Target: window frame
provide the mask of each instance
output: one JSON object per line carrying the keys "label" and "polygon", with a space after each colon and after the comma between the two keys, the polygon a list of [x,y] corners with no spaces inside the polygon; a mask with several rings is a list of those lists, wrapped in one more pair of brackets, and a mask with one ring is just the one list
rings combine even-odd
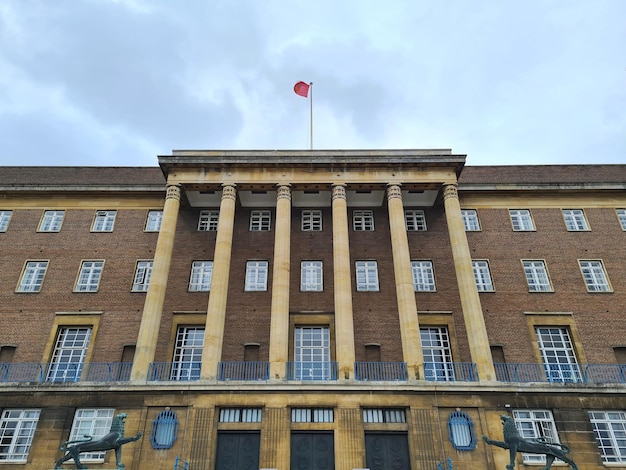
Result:
{"label": "window frame", "polygon": [[532,216],[530,209],[509,209],[509,215],[512,228],[514,232],[536,231],[535,225]]}
{"label": "window frame", "polygon": [[[534,293],[539,293],[554,292],[554,290],[545,260],[537,259],[522,259],[521,261],[529,292]],[[547,283],[542,282],[541,276],[544,275]],[[533,286],[540,286],[539,288],[533,288]],[[527,265],[527,263],[532,263],[532,265]],[[547,288],[541,288],[542,285]]]}
{"label": "window frame", "polygon": [[300,292],[323,292],[323,261],[319,260],[301,260],[301,269]]}
{"label": "window frame", "polygon": [[198,216],[198,220],[197,231],[217,231],[219,220],[219,210],[213,209],[204,209],[206,210],[201,210]]}
{"label": "window frame", "polygon": [[369,209],[354,209],[352,212],[352,227],[354,232],[375,231],[375,226],[374,215],[373,210]]}
{"label": "window frame", "polygon": [[562,214],[565,225],[568,232],[585,231],[590,231],[591,229],[583,209],[562,209]]}
{"label": "window frame", "polygon": [[[24,265],[16,291],[20,293],[38,293],[41,291],[47,270],[49,266],[49,260],[27,260]],[[28,267],[32,264],[44,264],[44,266],[40,266]],[[36,281],[34,282],[24,282],[26,281]]]}
{"label": "window frame", "polygon": [[[71,441],[84,439],[84,435],[92,436],[94,440],[102,438],[109,433],[115,413],[115,408],[77,408],[75,412],[69,439]],[[103,463],[106,452],[104,451],[81,452],[81,461],[88,463]],[[78,416],[89,413],[94,413],[94,416]]]}
{"label": "window frame", "polygon": [[[578,264],[588,293],[612,293],[613,291],[606,269],[602,260],[597,260],[579,259]],[[583,266],[583,264],[587,264],[588,266]]]}
{"label": "window frame", "polygon": [[[10,437],[10,444],[2,447],[8,447],[7,453],[0,453],[0,462],[19,463],[26,463],[32,446],[34,435],[36,431],[41,412],[41,409],[33,408],[4,408],[0,417],[0,440],[4,441],[5,439]],[[4,424],[10,422],[16,422],[15,428],[12,428],[13,434],[9,436],[4,435],[5,431],[10,428]],[[23,448],[23,452],[15,452],[19,448]],[[18,412],[19,416],[10,416]],[[34,414],[36,416],[29,416]]]}
{"label": "window frame", "polygon": [[61,231],[64,220],[66,210],[44,210],[38,226],[37,232],[44,233],[57,233]]}
{"label": "window frame", "polygon": [[[94,293],[98,291],[102,276],[105,260],[81,260],[81,263],[74,287],[74,292],[79,293]],[[87,282],[81,283],[81,279],[85,274],[87,277]],[[100,263],[100,266],[95,266],[87,267],[87,263],[95,264]],[[96,281],[92,282],[95,277]],[[80,288],[84,286],[86,288]]]}
{"label": "window frame", "polygon": [[[618,441],[624,441],[623,435],[626,434],[626,412],[621,410],[588,410],[589,421],[590,421],[603,464],[608,465],[620,464],[622,465],[626,463],[626,446],[620,445]],[[600,425],[604,425],[604,429],[600,429]],[[616,436],[616,431],[620,436]],[[609,415],[617,415],[612,417]],[[601,417],[596,415],[602,415]]]}
{"label": "window frame", "polygon": [[254,232],[264,232],[271,231],[271,227],[272,211],[268,209],[259,209],[250,211],[249,231]]}
{"label": "window frame", "polygon": [[249,292],[263,292],[268,290],[269,268],[269,262],[266,260],[247,260],[246,265],[245,282],[244,291]]}
{"label": "window frame", "polygon": [[432,260],[411,260],[411,268],[414,292],[436,292],[436,283],[434,269]]}
{"label": "window frame", "polygon": [[568,327],[560,325],[553,326],[545,325],[535,325],[534,330],[537,344],[546,376],[549,382],[565,383],[582,382],[583,378],[580,368],[573,337]]}
{"label": "window frame", "polygon": [[[333,380],[333,369],[331,329],[328,324],[317,324],[305,325],[295,325],[293,331],[293,375],[292,380]],[[318,331],[320,334],[319,338],[314,336]],[[310,339],[307,341],[307,331],[310,335]]]}
{"label": "window frame", "polygon": [[478,211],[475,209],[461,209],[461,217],[463,221],[464,229],[467,232],[473,232],[482,231],[478,215]]}
{"label": "window frame", "polygon": [[[169,380],[175,381],[199,380],[202,363],[202,357],[204,346],[204,340],[206,329],[204,325],[178,325],[175,332],[174,345],[172,356],[172,365]],[[188,335],[193,332],[193,336]]]}
{"label": "window frame", "polygon": [[13,210],[0,210],[0,233],[3,233],[7,231],[13,214]]}
{"label": "window frame", "polygon": [[53,349],[51,353],[50,364],[46,376],[46,382],[76,382],[80,380],[88,355],[94,328],[92,325],[69,325],[58,327]]}
{"label": "window frame", "polygon": [[[425,374],[425,379],[432,381],[455,381],[455,375],[451,336],[448,326],[444,325],[440,326],[432,325],[420,325],[420,336],[423,358],[424,356]],[[425,347],[429,338],[435,343],[431,346]],[[432,370],[427,369],[426,364],[433,364]],[[428,333],[428,338],[424,338],[424,333]],[[430,353],[426,354],[426,350],[432,350]],[[427,360],[429,357],[432,361]]]}
{"label": "window frame", "polygon": [[163,216],[163,209],[152,209],[148,210],[144,227],[144,232],[159,232],[161,227]]}
{"label": "window frame", "polygon": [[[147,292],[149,288],[149,284],[153,267],[154,265],[154,260],[149,260],[137,260],[133,280],[133,284],[130,292]],[[140,282],[138,282],[138,278],[141,276]],[[139,265],[144,264],[144,267]]]}
{"label": "window frame", "polygon": [[355,266],[356,288],[357,292],[379,292],[380,290],[377,260],[355,260]]}
{"label": "window frame", "polygon": [[[493,283],[493,279],[491,275],[490,266],[489,261],[485,259],[473,259],[471,260],[477,291],[480,292],[495,292],[495,288]],[[484,282],[485,279],[488,279],[488,283]]]}
{"label": "window frame", "polygon": [[301,231],[305,232],[316,231],[323,231],[323,214],[322,210],[316,209],[306,209],[301,211]]}
{"label": "window frame", "polygon": [[427,224],[425,212],[424,210],[412,209],[405,209],[404,212],[405,223],[405,227],[407,231],[427,231]]}
{"label": "window frame", "polygon": [[617,208],[616,210],[615,208],[617,218],[622,230],[622,231],[626,231],[626,208]]}
{"label": "window frame", "polygon": [[[551,410],[535,409],[521,409],[519,410],[513,410],[513,417],[516,427],[522,438],[533,440],[539,438],[546,439],[553,443],[558,444],[560,443],[556,426]],[[532,465],[540,464],[545,465],[546,461],[546,456],[542,454],[536,454],[522,453],[523,463]],[[528,414],[524,417],[521,417],[522,414]],[[562,461],[556,460],[557,463]]]}
{"label": "window frame", "polygon": [[113,232],[115,224],[117,214],[117,210],[97,210],[95,213],[91,228],[91,233]]}
{"label": "window frame", "polygon": [[[210,292],[211,287],[214,264],[212,260],[194,260],[192,262],[188,286],[188,292]],[[195,282],[194,279],[198,279]]]}

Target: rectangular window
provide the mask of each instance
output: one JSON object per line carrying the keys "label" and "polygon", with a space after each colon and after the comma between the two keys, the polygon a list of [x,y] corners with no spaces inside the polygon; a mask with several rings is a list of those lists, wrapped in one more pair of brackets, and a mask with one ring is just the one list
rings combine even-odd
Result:
{"label": "rectangular window", "polygon": [[414,289],[416,291],[435,291],[436,289],[432,261],[424,260],[420,261],[411,261],[411,265]]}
{"label": "rectangular window", "polygon": [[465,230],[466,231],[479,231],[481,230],[478,217],[477,211],[473,209],[462,209],[461,214]]}
{"label": "rectangular window", "polygon": [[323,291],[323,265],[322,261],[301,261],[301,291]]}
{"label": "rectangular window", "polygon": [[296,327],[294,331],[294,372],[293,376],[294,380],[328,380],[332,379],[332,369],[330,345],[330,330],[328,326],[316,326],[312,327]]}
{"label": "rectangular window", "polygon": [[219,218],[219,210],[202,210],[199,215],[197,231],[217,231],[218,224]]}
{"label": "rectangular window", "polygon": [[[623,231],[626,231],[626,209],[616,209],[616,214],[618,218],[618,220]],[[1,228],[2,228],[1,221],[1,211],[0,214],[0,231],[2,231]]]}
{"label": "rectangular window", "polygon": [[546,266],[544,260],[523,260],[522,262],[528,286],[530,292],[552,292],[553,290],[549,278]]}
{"label": "rectangular window", "polygon": [[147,232],[158,232],[161,226],[163,215],[163,210],[149,210],[148,213],[144,230]]}
{"label": "rectangular window", "polygon": [[420,335],[424,360],[425,374],[426,380],[435,381],[451,381],[455,380],[450,341],[448,331],[446,327],[424,327],[420,329]]}
{"label": "rectangular window", "polygon": [[406,423],[406,413],[404,409],[373,409],[363,408],[363,423]]}
{"label": "rectangular window", "polygon": [[5,409],[2,413],[0,420],[0,461],[22,463],[26,463],[28,455],[30,450],[40,414],[40,409]]}
{"label": "rectangular window", "polygon": [[81,263],[81,267],[75,289],[75,292],[96,292],[98,289],[103,267],[104,261],[84,261]]}
{"label": "rectangular window", "polygon": [[137,261],[136,268],[133,283],[132,292],[144,292],[148,291],[149,283],[153,266],[153,260]]}
{"label": "rectangular window", "polygon": [[568,329],[564,327],[536,327],[535,331],[545,370],[548,380],[552,382],[580,382],[582,378]]}
{"label": "rectangular window", "polygon": [[6,232],[8,228],[12,215],[13,211],[9,210],[0,210],[0,232]]}
{"label": "rectangular window", "polygon": [[271,210],[252,210],[250,217],[249,231],[270,231],[271,227]]}
{"label": "rectangular window", "polygon": [[472,264],[476,285],[478,291],[494,291],[492,280],[490,273],[490,269],[489,264],[487,260],[472,260]]}
{"label": "rectangular window", "polygon": [[612,290],[607,277],[602,261],[598,260],[579,260],[579,264],[588,292],[611,292]]}
{"label": "rectangular window", "polygon": [[356,261],[356,277],[357,291],[361,292],[366,291],[379,291],[379,287],[377,265],[377,261]]}
{"label": "rectangular window", "polygon": [[353,231],[374,231],[374,216],[372,210],[353,210]]}
{"label": "rectangular window", "polygon": [[589,231],[589,226],[585,217],[584,213],[582,209],[563,209],[562,212],[566,226],[568,231]]}
{"label": "rectangular window", "polygon": [[179,327],[177,333],[176,342],[174,352],[170,380],[176,381],[189,380],[199,380],[200,374],[205,331],[205,327]]}
{"label": "rectangular window", "polygon": [[258,423],[262,422],[262,408],[220,408],[219,421],[221,423]]}
{"label": "rectangular window", "polygon": [[41,289],[43,281],[48,265],[48,261],[27,261],[22,275],[18,289],[18,292],[39,292]]}
{"label": "rectangular window", "polygon": [[46,210],[43,215],[38,228],[38,232],[59,232],[61,229],[65,213],[65,211],[61,210]]}
{"label": "rectangular window", "polygon": [[92,327],[63,327],[59,331],[46,379],[47,381],[56,382],[74,382],[79,380],[86,357],[90,341],[92,331]]}
{"label": "rectangular window", "polygon": [[268,273],[268,261],[248,261],[246,265],[245,291],[267,291]]}
{"label": "rectangular window", "polygon": [[524,209],[510,209],[509,213],[512,225],[514,231],[533,231],[535,230],[533,221],[531,215],[530,210]]}
{"label": "rectangular window", "polygon": [[113,232],[115,220],[116,216],[116,211],[113,210],[103,211],[96,211],[95,217],[93,223],[91,231],[94,232]]}
{"label": "rectangular window", "polygon": [[334,422],[334,410],[327,408],[291,408],[291,422],[296,423],[330,423]]}
{"label": "rectangular window", "polygon": [[206,291],[210,291],[211,282],[212,282],[213,261],[193,261],[192,266],[188,290],[191,292]]}
{"label": "rectangular window", "polygon": [[622,411],[588,411],[589,417],[603,462],[604,464],[611,463],[626,464],[626,412]]}
{"label": "rectangular window", "polygon": [[[560,443],[551,411],[547,410],[513,410],[513,416],[517,428],[522,438],[529,440],[541,439],[547,442],[556,444]],[[522,453],[524,464],[540,464],[545,465],[546,461],[545,455]]]}
{"label": "rectangular window", "polygon": [[[114,409],[107,408],[103,409],[80,408],[76,410],[69,440],[83,440],[85,435],[92,436],[94,440],[100,439],[109,433],[114,415]],[[104,461],[105,451],[94,451],[90,452],[81,453],[81,461],[95,463]]]}
{"label": "rectangular window", "polygon": [[426,231],[427,229],[426,220],[425,215],[423,210],[405,210],[405,223],[407,231]]}
{"label": "rectangular window", "polygon": [[301,229],[303,231],[322,231],[322,210],[302,210]]}

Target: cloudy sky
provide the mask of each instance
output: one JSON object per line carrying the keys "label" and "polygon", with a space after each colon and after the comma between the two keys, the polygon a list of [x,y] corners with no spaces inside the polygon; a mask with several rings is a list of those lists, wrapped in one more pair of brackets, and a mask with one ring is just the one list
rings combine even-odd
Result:
{"label": "cloudy sky", "polygon": [[626,163],[626,0],[155,0],[0,0],[0,165],[157,165],[156,156],[177,149],[309,149],[309,100],[294,94],[293,85],[300,80],[313,83],[313,148],[322,149],[447,148],[468,156],[467,164]]}

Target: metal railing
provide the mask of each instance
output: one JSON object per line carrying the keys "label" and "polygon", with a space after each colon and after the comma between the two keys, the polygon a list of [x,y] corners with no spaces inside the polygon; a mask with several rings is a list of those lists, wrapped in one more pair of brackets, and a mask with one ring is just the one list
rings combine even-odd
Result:
{"label": "metal railing", "polygon": [[132,363],[115,363],[0,363],[0,382],[70,382],[87,381],[106,382],[129,381]]}
{"label": "metal railing", "polygon": [[424,368],[425,380],[430,381],[469,381],[471,382],[479,380],[476,364],[471,362],[424,362]]}
{"label": "metal railing", "polygon": [[218,380],[232,380],[255,381],[259,380],[263,381],[269,379],[269,362],[220,362],[218,365]]}
{"label": "metal railing", "polygon": [[154,362],[149,365],[147,381],[191,381],[200,379],[201,362]]}
{"label": "metal railing", "polygon": [[406,362],[355,362],[355,379],[365,381],[408,381],[408,370]]}
{"label": "metal railing", "polygon": [[116,363],[96,363],[85,363],[83,375],[85,381],[104,382],[122,382],[129,381],[133,364],[132,362]]}
{"label": "metal railing", "polygon": [[327,361],[296,361],[292,362],[287,362],[287,380],[300,380],[304,381],[319,380],[337,380],[337,373],[338,369],[337,362]]}
{"label": "metal railing", "polygon": [[626,383],[626,364],[535,364],[517,363],[494,363],[497,380],[505,382],[537,382],[560,383],[609,383],[622,384]]}

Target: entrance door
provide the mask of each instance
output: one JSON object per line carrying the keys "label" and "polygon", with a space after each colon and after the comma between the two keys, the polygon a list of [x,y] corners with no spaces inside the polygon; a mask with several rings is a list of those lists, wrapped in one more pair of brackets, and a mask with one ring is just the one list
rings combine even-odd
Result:
{"label": "entrance door", "polygon": [[366,458],[366,466],[371,470],[411,470],[408,446],[407,435],[403,433],[371,433],[369,432],[365,434]]}
{"label": "entrance door", "polygon": [[257,432],[218,432],[217,451],[215,470],[258,470],[259,464],[260,434]]}
{"label": "entrance door", "polygon": [[294,432],[291,436],[291,455],[290,470],[334,470],[334,437],[332,432],[324,432],[298,433]]}

